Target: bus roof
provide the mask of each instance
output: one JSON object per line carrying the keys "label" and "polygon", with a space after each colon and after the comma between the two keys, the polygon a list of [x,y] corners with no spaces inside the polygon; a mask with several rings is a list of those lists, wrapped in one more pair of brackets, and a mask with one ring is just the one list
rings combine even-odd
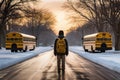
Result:
{"label": "bus roof", "polygon": [[19,33],[24,37],[35,38],[35,36],[30,35],[22,33]]}
{"label": "bus roof", "polygon": [[30,38],[34,38],[35,39],[37,37],[30,35],[18,32],[9,32],[8,35],[11,34],[15,34],[13,33],[18,34],[19,34],[23,36],[24,37]]}
{"label": "bus roof", "polygon": [[95,33],[93,34],[92,34],[84,36],[84,38],[93,37],[99,34],[100,33]]}
{"label": "bus roof", "polygon": [[109,32],[98,32],[100,33],[96,33],[84,36],[84,38],[96,37],[97,35],[105,33],[105,34],[109,34]]}

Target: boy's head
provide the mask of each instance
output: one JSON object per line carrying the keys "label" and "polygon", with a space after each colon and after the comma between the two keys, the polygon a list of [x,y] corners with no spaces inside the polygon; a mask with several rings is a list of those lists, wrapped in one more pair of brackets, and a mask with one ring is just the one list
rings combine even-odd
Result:
{"label": "boy's head", "polygon": [[60,30],[59,32],[59,36],[58,37],[60,38],[64,38],[64,34],[63,30]]}

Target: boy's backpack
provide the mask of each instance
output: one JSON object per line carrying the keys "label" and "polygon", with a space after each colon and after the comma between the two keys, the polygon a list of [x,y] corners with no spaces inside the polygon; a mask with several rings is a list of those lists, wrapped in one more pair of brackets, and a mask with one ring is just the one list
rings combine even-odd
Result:
{"label": "boy's backpack", "polygon": [[56,49],[57,53],[60,53],[65,54],[66,50],[66,46],[65,39],[63,37],[62,39],[58,38],[56,45]]}

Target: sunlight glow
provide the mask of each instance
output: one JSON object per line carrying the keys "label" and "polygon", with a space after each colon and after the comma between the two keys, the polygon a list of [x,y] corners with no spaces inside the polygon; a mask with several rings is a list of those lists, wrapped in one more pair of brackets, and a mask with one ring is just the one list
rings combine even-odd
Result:
{"label": "sunlight glow", "polygon": [[53,31],[57,34],[59,30],[64,30],[66,34],[67,30],[71,27],[69,26],[68,25],[68,21],[66,19],[66,13],[64,9],[61,7],[64,5],[64,1],[66,0],[41,0],[43,1],[41,6],[43,7],[41,8],[46,8],[50,10],[51,12],[52,10],[52,12],[55,16],[57,21],[55,27],[54,25]]}
{"label": "sunlight glow", "polygon": [[[53,33],[58,34],[59,30],[63,30],[65,33],[65,35],[69,32],[73,30],[75,30],[79,27],[83,25],[85,23],[85,19],[83,22],[81,19],[81,17],[77,17],[76,20],[71,17],[74,15],[75,17],[76,14],[71,14],[75,12],[70,12],[65,10],[67,9],[65,9],[61,6],[65,6],[64,5],[67,0],[41,0],[38,2],[33,4],[29,3],[30,7],[31,5],[33,9],[34,8],[49,10],[51,12],[52,12],[56,19],[56,22],[54,26],[51,26],[51,29],[55,32]],[[77,20],[78,19],[80,20]]]}
{"label": "sunlight glow", "polygon": [[[57,34],[59,30],[64,30],[65,34],[69,32],[67,31],[71,31],[68,29],[79,27],[79,25],[75,26],[75,22],[73,23],[68,22],[71,20],[69,19],[68,18],[68,13],[65,9],[64,10],[62,6],[63,6],[66,0],[42,0],[41,5],[40,3],[41,7],[41,8],[45,8],[50,10],[55,16],[57,21],[55,26],[53,27],[52,28],[53,31]],[[81,21],[80,24],[82,23]]]}
{"label": "sunlight glow", "polygon": [[57,21],[57,22],[55,26],[56,31],[54,32],[58,33],[59,30],[64,30],[66,33],[67,31],[70,27],[69,25],[68,27],[68,23],[66,19],[65,12],[59,12],[61,11],[55,13]]}

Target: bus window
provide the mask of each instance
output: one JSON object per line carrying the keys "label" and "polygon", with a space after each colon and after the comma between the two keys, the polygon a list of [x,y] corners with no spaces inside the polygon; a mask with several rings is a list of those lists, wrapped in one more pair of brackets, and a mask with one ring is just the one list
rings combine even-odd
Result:
{"label": "bus window", "polygon": [[12,42],[14,39],[15,38],[11,38]]}
{"label": "bus window", "polygon": [[21,39],[23,38],[18,38],[19,41],[23,40]]}
{"label": "bus window", "polygon": [[107,41],[107,38],[104,38],[105,41]]}
{"label": "bus window", "polygon": [[16,36],[16,34],[13,34],[13,36]]}
{"label": "bus window", "polygon": [[109,42],[111,39],[112,38],[108,38]]}
{"label": "bus window", "polygon": [[11,40],[9,39],[11,38],[7,38],[7,41]]}
{"label": "bus window", "polygon": [[101,38],[97,38],[98,42],[100,39]]}
{"label": "bus window", "polygon": [[17,39],[19,38],[14,38],[15,41],[19,40]]}

